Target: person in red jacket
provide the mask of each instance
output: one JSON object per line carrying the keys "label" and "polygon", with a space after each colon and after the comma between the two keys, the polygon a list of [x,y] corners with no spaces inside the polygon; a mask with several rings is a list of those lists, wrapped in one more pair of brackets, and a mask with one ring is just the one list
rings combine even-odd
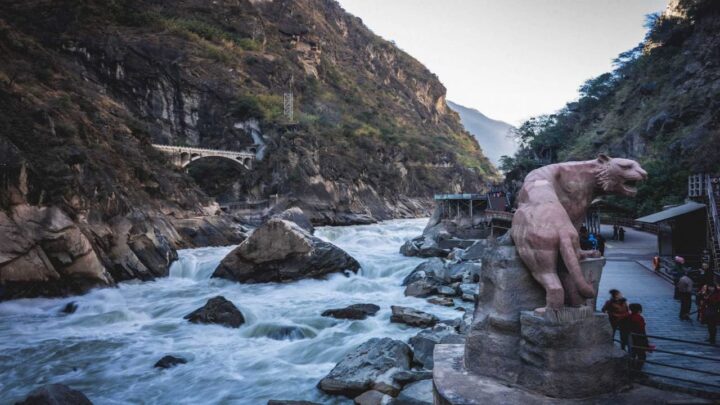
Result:
{"label": "person in red jacket", "polygon": [[646,325],[644,317],[642,315],[642,305],[637,303],[633,303],[629,305],[629,307],[631,313],[627,320],[631,341],[631,350],[632,366],[634,370],[639,371],[642,369],[646,359],[647,352],[650,347],[649,341],[646,335]]}

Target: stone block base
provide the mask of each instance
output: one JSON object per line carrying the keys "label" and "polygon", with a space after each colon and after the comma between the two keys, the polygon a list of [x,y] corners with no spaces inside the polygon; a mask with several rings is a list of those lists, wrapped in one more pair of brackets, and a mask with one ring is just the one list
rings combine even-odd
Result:
{"label": "stone block base", "polygon": [[640,385],[631,386],[621,392],[617,392],[588,398],[572,399],[560,399],[528,391],[523,388],[502,382],[491,377],[474,374],[465,369],[463,358],[464,344],[437,344],[434,351],[433,388],[434,405],[504,405],[508,404],[539,405],[553,404],[570,405],[591,403],[597,405],[630,405],[663,403],[708,404],[713,402],[685,394],[664,391]]}

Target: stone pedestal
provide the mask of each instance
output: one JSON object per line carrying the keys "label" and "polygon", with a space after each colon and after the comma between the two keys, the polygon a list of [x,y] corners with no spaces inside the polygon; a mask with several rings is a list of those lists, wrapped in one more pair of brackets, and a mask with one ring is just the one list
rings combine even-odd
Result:
{"label": "stone pedestal", "polygon": [[[539,313],[534,310],[545,306],[545,293],[543,288],[535,281],[518,256],[514,246],[495,245],[488,248],[483,256],[479,295],[474,314],[474,319],[465,344],[463,369],[477,376],[521,389],[537,395],[559,398],[583,398],[615,391],[627,383],[627,360],[624,352],[614,347],[611,330],[606,314],[595,313],[595,299],[583,300],[585,305],[575,308],[567,307],[561,310]],[[597,291],[605,259],[590,259],[581,262],[583,274]]]}
{"label": "stone pedestal", "polygon": [[628,363],[625,352],[614,347],[612,340],[612,332],[606,314],[595,313],[593,307],[567,308],[552,314],[538,314],[532,311],[522,311],[520,318],[520,339],[519,356],[522,362],[516,383],[532,391],[559,398],[579,398],[603,394],[617,390],[627,383]]}

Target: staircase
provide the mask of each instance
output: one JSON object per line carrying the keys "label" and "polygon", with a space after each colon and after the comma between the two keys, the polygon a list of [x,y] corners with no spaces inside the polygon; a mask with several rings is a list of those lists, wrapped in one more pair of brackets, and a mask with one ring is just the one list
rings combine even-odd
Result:
{"label": "staircase", "polygon": [[720,222],[718,212],[718,208],[716,200],[716,194],[715,190],[718,184],[712,180],[710,176],[706,176],[705,183],[706,181],[705,187],[707,203],[706,205],[708,222],[709,224],[709,235],[710,247],[712,258],[713,270],[716,272],[720,271]]}

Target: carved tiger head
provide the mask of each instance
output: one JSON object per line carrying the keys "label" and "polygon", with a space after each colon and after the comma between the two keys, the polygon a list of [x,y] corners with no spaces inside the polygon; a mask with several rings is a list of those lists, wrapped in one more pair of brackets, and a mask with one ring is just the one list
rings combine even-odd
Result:
{"label": "carved tiger head", "polygon": [[636,161],[622,158],[611,158],[601,153],[596,160],[600,163],[600,168],[596,174],[598,186],[605,193],[634,197],[637,193],[636,183],[647,179],[647,173]]}

